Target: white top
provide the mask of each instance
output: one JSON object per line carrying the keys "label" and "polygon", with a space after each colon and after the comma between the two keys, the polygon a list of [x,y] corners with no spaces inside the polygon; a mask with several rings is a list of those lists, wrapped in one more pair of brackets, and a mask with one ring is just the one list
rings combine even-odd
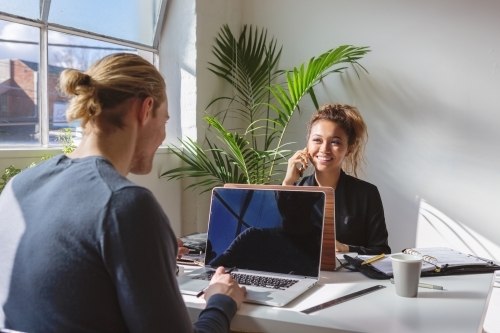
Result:
{"label": "white top", "polygon": [[[418,298],[407,298],[396,296],[395,287],[387,280],[372,280],[357,272],[347,272],[343,270],[335,272],[322,272],[320,283],[284,307],[280,308],[244,303],[238,311],[231,324],[232,328],[251,331],[280,333],[307,332],[385,332],[389,333],[440,332],[468,333],[481,332],[494,278],[493,273],[421,278],[420,282],[443,286],[445,290],[438,290],[419,288]],[[299,311],[375,285],[385,285],[385,288],[308,315]],[[204,300],[191,296],[183,296],[192,320],[196,320],[200,312],[204,307]]]}

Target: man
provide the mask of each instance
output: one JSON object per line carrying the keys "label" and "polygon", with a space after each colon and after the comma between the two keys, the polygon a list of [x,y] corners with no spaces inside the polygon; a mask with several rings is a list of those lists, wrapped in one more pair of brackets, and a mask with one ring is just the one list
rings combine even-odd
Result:
{"label": "man", "polygon": [[67,110],[68,121],[80,119],[85,132],[78,148],[68,156],[60,155],[22,172],[9,183],[0,197],[0,260],[3,264],[0,283],[0,301],[4,303],[5,327],[26,332],[193,332],[227,332],[230,321],[244,298],[245,288],[240,286],[220,266],[205,293],[207,304],[196,323],[192,325],[176,283],[175,270],[178,243],[170,227],[168,219],[150,191],[134,184],[125,178],[128,173],[145,174],[150,172],[155,151],[165,138],[165,122],[169,119],[164,80],[153,66],[138,56],[129,54],[114,54],[106,57],[95,63],[84,73],[74,70],[66,70],[61,75],[60,89],[72,99]]}

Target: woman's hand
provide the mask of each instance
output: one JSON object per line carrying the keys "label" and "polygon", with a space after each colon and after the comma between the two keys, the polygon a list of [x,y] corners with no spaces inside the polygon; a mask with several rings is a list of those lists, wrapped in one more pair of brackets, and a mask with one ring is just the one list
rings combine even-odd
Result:
{"label": "woman's hand", "polygon": [[349,246],[345,244],[341,243],[336,240],[335,246],[336,248],[336,252],[350,252],[349,250]]}
{"label": "woman's hand", "polygon": [[303,172],[307,169],[309,161],[309,155],[306,147],[302,150],[297,151],[288,161],[288,165],[287,170],[284,181],[283,181],[282,185],[292,185],[302,176]]}

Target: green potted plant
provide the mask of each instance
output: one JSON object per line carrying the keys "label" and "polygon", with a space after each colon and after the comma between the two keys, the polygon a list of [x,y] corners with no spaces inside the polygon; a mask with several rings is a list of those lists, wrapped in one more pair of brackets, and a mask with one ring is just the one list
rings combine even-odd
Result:
{"label": "green potted plant", "polygon": [[[300,112],[299,103],[306,95],[310,96],[316,108],[319,107],[313,88],[325,77],[332,73],[340,73],[347,68],[346,63],[366,70],[357,62],[369,51],[368,47],[359,47],[344,45],[330,50],[289,71],[280,71],[276,67],[283,48],[277,49],[277,41],[273,38],[267,43],[267,31],[244,26],[239,38],[235,38],[228,26],[224,25],[218,35],[213,51],[220,64],[209,63],[212,72],[223,79],[232,86],[235,95],[218,97],[209,103],[208,109],[217,103],[225,102],[227,107],[208,113],[204,118],[214,136],[205,138],[207,149],[190,139],[180,140],[181,146],[169,145],[170,149],[184,162],[183,166],[171,169],[160,175],[169,179],[194,178],[198,180],[186,188],[199,188],[204,192],[225,183],[268,184],[279,182],[284,170],[279,167],[290,154],[283,139],[291,118],[296,111]],[[224,122],[231,117],[236,118],[243,126],[233,129],[228,129]],[[275,83],[284,76],[284,83]]]}

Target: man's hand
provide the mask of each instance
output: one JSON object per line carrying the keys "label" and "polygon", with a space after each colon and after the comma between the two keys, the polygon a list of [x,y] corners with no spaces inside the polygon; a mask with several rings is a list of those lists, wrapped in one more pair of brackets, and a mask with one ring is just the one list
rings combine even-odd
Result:
{"label": "man's hand", "polygon": [[221,266],[222,267],[218,267],[210,282],[209,287],[205,290],[204,297],[206,301],[214,294],[224,294],[232,298],[236,302],[238,310],[246,294],[246,289],[244,286],[240,287],[236,281],[232,278],[230,274],[225,274],[225,268]]}
{"label": "man's hand", "polygon": [[189,249],[183,246],[184,245],[182,241],[178,238],[177,237],[178,249],[177,257],[179,260],[182,256],[183,255],[189,253]]}

